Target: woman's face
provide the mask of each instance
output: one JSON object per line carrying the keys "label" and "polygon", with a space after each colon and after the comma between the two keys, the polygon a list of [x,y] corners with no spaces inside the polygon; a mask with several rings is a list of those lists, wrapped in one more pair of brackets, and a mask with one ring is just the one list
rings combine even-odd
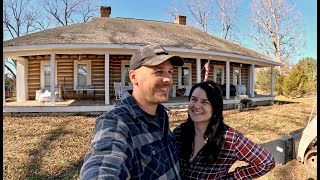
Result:
{"label": "woman's face", "polygon": [[207,95],[206,93],[202,88],[198,87],[193,92],[188,105],[188,112],[191,118],[194,123],[209,123],[213,113],[213,108],[207,97]]}

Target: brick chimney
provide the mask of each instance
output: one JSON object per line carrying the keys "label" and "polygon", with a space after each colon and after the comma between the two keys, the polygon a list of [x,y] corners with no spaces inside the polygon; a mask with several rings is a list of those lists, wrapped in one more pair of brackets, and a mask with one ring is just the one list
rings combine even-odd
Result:
{"label": "brick chimney", "polygon": [[109,6],[101,6],[100,13],[101,11],[101,17],[110,17],[111,11],[111,7]]}
{"label": "brick chimney", "polygon": [[184,25],[186,25],[186,16],[179,15],[175,17],[175,19],[174,23]]}

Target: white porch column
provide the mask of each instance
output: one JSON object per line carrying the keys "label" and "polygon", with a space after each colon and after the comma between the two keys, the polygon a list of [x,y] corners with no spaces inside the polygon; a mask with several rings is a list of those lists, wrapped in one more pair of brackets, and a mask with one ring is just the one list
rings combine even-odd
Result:
{"label": "white porch column", "polygon": [[197,83],[201,82],[201,60],[202,59],[198,58],[196,60],[196,69],[197,77],[196,75],[197,79]]}
{"label": "white porch column", "polygon": [[105,55],[105,103],[106,105],[110,104],[110,100],[109,87],[109,66],[110,54],[108,53],[106,54]]}
{"label": "white porch column", "polygon": [[271,87],[270,91],[271,89],[270,96],[274,96],[274,67],[271,67]]}
{"label": "white porch column", "polygon": [[6,102],[5,95],[5,57],[3,54],[3,105],[4,107]]}
{"label": "white porch column", "polygon": [[230,99],[230,61],[226,61],[226,99]]}
{"label": "white porch column", "polygon": [[255,65],[253,64],[251,64],[250,75],[251,73],[250,79],[251,77],[251,82],[250,93],[251,97],[254,97],[254,93],[255,79],[255,71],[254,73]]}
{"label": "white porch column", "polygon": [[29,100],[28,99],[28,86],[27,82],[28,72],[28,65],[27,60],[16,60],[17,64],[16,79],[16,92],[17,102],[21,102]]}
{"label": "white porch column", "polygon": [[50,84],[51,100],[51,105],[54,106],[55,104],[55,70],[56,72],[55,65],[55,53],[51,53],[50,56]]}
{"label": "white porch column", "polygon": [[249,66],[247,66],[246,69],[248,77],[248,84],[246,88],[246,93],[250,98],[251,88],[251,67]]}

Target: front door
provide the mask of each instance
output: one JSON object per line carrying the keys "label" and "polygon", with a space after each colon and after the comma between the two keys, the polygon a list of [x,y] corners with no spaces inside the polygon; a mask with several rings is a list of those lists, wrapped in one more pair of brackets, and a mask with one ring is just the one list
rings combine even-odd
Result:
{"label": "front door", "polygon": [[180,89],[185,88],[185,92],[184,96],[189,96],[189,92],[190,92],[192,85],[192,68],[191,63],[184,63],[184,66],[180,67],[178,67],[178,88]]}

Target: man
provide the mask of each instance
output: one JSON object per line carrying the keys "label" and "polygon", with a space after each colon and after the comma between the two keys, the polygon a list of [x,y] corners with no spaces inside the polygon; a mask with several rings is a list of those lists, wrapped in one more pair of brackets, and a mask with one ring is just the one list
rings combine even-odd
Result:
{"label": "man", "polygon": [[91,151],[87,153],[85,160],[80,173],[80,179],[180,179],[179,174],[179,166],[175,142],[173,135],[169,128],[168,116],[163,105],[159,104],[169,100],[169,92],[172,82],[173,65],[177,66],[181,66],[185,63],[182,58],[178,56],[171,56],[160,46],[152,45],[149,45],[137,50],[130,60],[130,69],[129,76],[130,80],[133,85],[133,90],[126,92],[120,102],[113,109],[97,118],[95,126],[95,134],[92,141],[91,147]]}

